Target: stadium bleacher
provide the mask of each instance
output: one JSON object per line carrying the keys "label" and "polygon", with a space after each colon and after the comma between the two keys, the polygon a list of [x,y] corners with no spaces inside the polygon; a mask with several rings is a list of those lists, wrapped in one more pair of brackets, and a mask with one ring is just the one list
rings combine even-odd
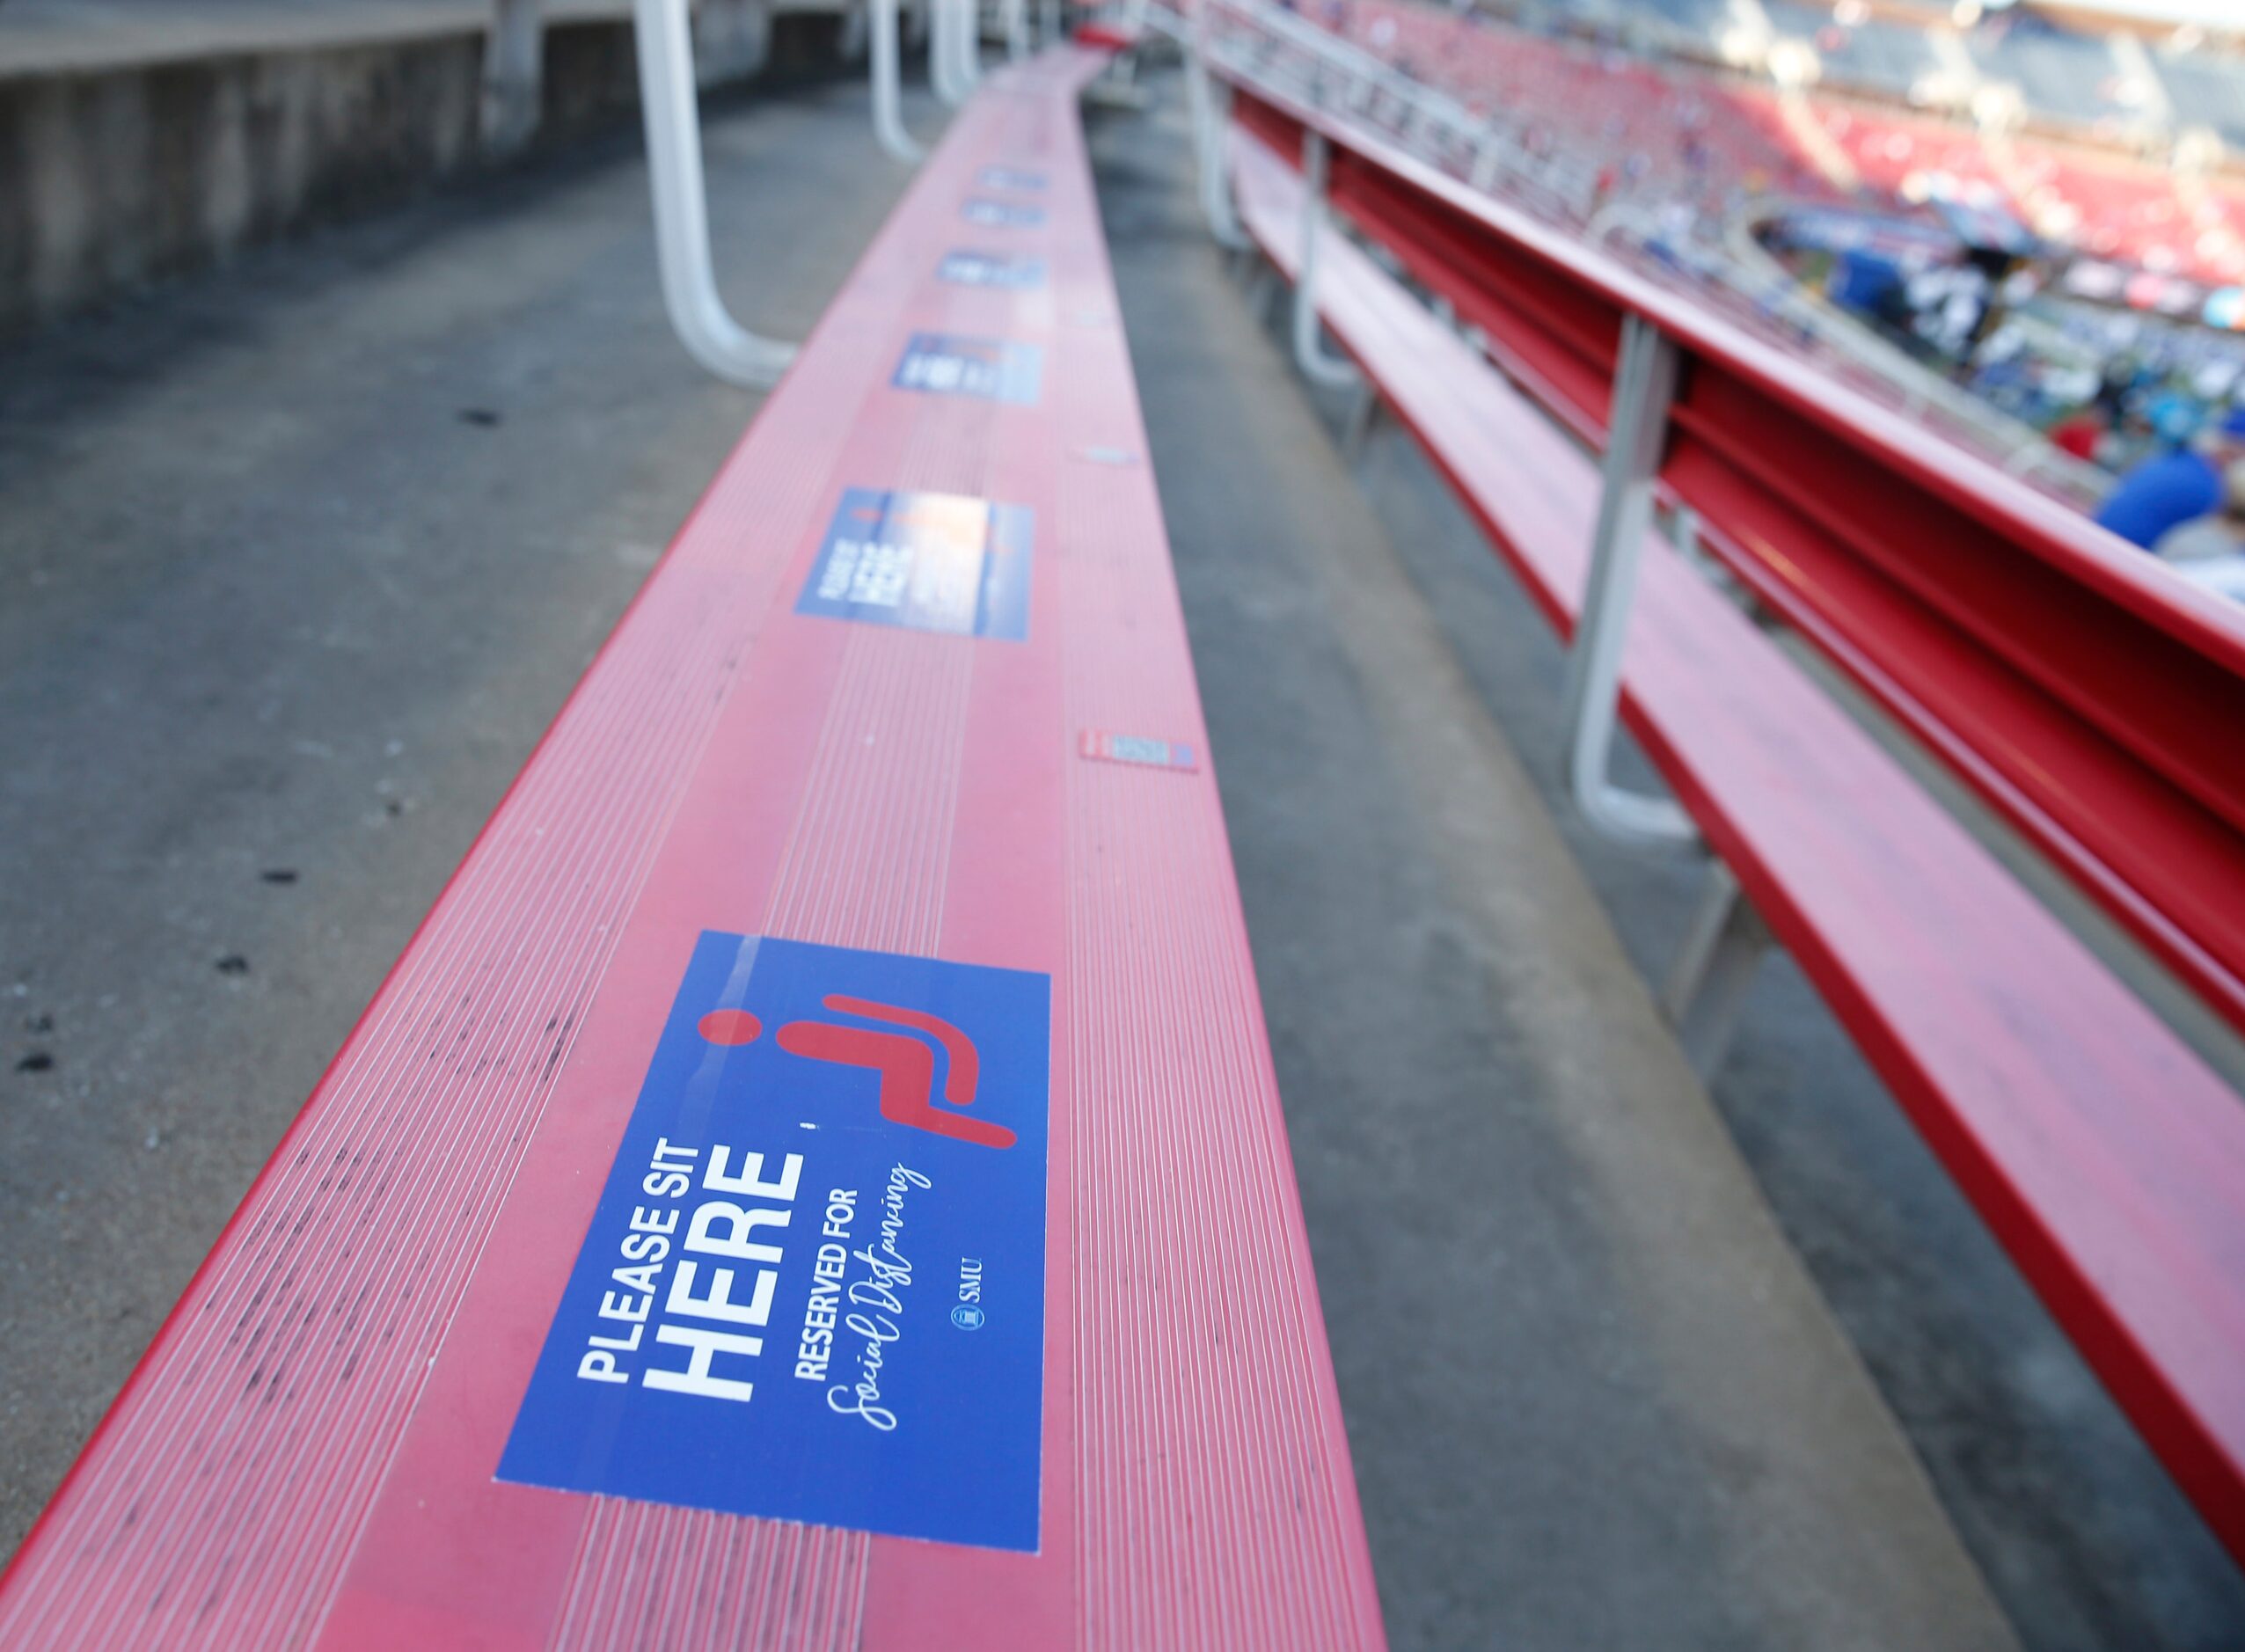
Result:
{"label": "stadium bleacher", "polygon": [[1379,1614],[1226,840],[1076,106],[1105,55],[1063,46],[984,77],[628,612],[314,1093],[0,1585],[0,1646],[32,1648],[615,1646],[1378,1645]]}
{"label": "stadium bleacher", "polygon": [[2245,57],[2201,52],[2162,52],[2153,58],[2178,125],[2211,128],[2227,143],[2245,151]]}
{"label": "stadium bleacher", "polygon": [[[2001,206],[2058,245],[2212,284],[2245,281],[2245,251],[2229,225],[2245,206],[2245,179],[2212,175],[2186,198],[2168,169],[2135,156],[2011,133],[1998,150],[1972,126],[1884,103],[1810,94],[1803,106],[1851,165],[1853,178],[1834,177],[1779,111],[1769,87],[1680,61],[1660,65],[1600,46],[1539,37],[1403,0],[1357,0],[1348,11],[1347,37],[1452,95],[1586,159],[1600,180],[1599,197],[1663,208],[1679,201],[1718,219],[1744,194],[1781,194],[1804,201],[1847,200],[1858,184],[1899,211],[1936,194],[1969,195]],[[1970,32],[1971,49],[1989,77],[2020,85],[2031,110],[2072,128],[2101,129],[2139,113],[2115,99],[2122,69],[2101,40],[2030,21],[2024,26]],[[1905,101],[1940,65],[1922,29],[1871,16],[1842,26],[1827,11],[1783,0],[1760,0],[1778,33],[1814,45],[1831,84]],[[2186,108],[2245,121],[2245,64],[2205,56],[2165,61],[2195,78]]]}
{"label": "stadium bleacher", "polygon": [[1814,38],[1827,82],[1881,91],[1912,102],[1927,78],[1940,72],[1942,64],[1928,45],[1924,30],[1898,25],[1877,17],[1867,17],[1851,25],[1830,24]]}
{"label": "stadium bleacher", "polygon": [[[809,337],[735,383],[776,385],[280,1144],[0,1583],[0,1647],[640,1648],[1380,1647],[1386,1635],[1317,1276],[1079,103],[1142,26],[1116,15],[984,74],[963,0],[944,26],[954,119]],[[1159,17],[1194,72],[1203,208],[1259,300],[1292,284],[1297,364],[1355,400],[1348,451],[1384,409],[1570,651],[1565,786],[1588,830],[1704,871],[1704,897],[1662,994],[1661,1059],[1711,1085],[1751,983],[1781,947],[2061,1331],[2219,1546],[2245,1561],[2245,1112],[2220,1059],[2245,1032],[2245,636],[2227,608],[1949,436],[1948,415],[1791,321],[1777,295],[1708,279],[1693,255],[1773,203],[1908,213],[1958,193],[2013,207],[2057,242],[2200,280],[2245,279],[2245,194],[2219,179],[1900,107],[1942,63],[1907,25],[1766,0],[1758,9],[1870,100],[1557,38],[1402,0],[1337,0],[1321,20],[1470,113],[1321,55],[1294,0],[1202,0],[1197,19]],[[1973,33],[1972,59],[2061,126],[2108,127],[2126,114],[2101,41],[2037,26]],[[1627,0],[1675,41],[1717,43],[1753,0]],[[1498,141],[1590,180],[1548,213],[1505,194]],[[1694,1462],[1694,1495],[1721,1501],[1760,1472],[1759,1438]],[[876,118],[899,158],[894,34],[883,34]],[[1618,783],[1620,727],[1667,794]],[[2187,1006],[2149,1003],[2115,954]]]}
{"label": "stadium bleacher", "polygon": [[[1704,945],[1671,989],[1683,1033],[1719,1051],[1724,1007],[1700,1016],[1700,993],[1734,1001],[1759,945],[1736,903],[1738,888],[1806,966],[1935,1149],[2234,1555],[2245,1551],[2245,1121],[2227,1085],[2043,916],[2024,892],[1770,650],[1768,679],[1747,687],[1753,630],[1649,532],[1651,491],[1672,486],[1726,567],[2030,831],[2078,808],[2119,810],[2041,839],[2064,862],[2096,841],[2113,859],[2073,870],[2121,917],[2139,900],[2205,917],[2245,893],[2245,869],[2225,850],[2183,874],[2164,851],[2146,856],[2146,804],[2183,772],[2152,676],[2171,668],[2221,699],[2245,692],[2245,644],[2211,598],[2180,599],[2096,532],[1991,471],[1954,465],[1910,423],[1850,402],[1691,308],[1674,304],[1529,219],[1416,165],[1386,140],[1242,72],[1234,102],[1243,208],[1264,252],[1321,315],[1562,632],[1576,628],[1569,765],[1580,807],[1626,841],[1656,836],[1649,800],[1601,804],[1603,752],[1585,770],[1583,657],[1606,661],[1636,734],[1736,882],[1712,891]],[[1331,291],[1305,292],[1318,218],[1287,173],[1316,144],[1349,156],[1333,198],[1386,258],[1486,341],[1468,344],[1369,259],[1334,247]],[[2146,720],[2064,728],[2088,677],[2127,683]],[[2218,1012],[2245,1027],[2245,929],[2220,942],[2234,961],[2195,982]],[[2240,830],[2234,764],[2202,743],[2192,785]],[[2126,804],[2116,739],[2167,771]],[[1607,450],[1602,479],[1529,407]],[[2090,652],[2125,649],[2138,623],[2167,635],[2128,666]],[[2152,837],[2207,844],[2195,803]],[[1648,334],[1676,354],[1666,371],[1641,364]],[[1645,615],[1624,667],[1620,627]]]}
{"label": "stadium bleacher", "polygon": [[2016,85],[2030,112],[2085,128],[2125,119],[2137,113],[2114,95],[2123,72],[2102,40],[2050,25],[2029,14],[1988,23],[1964,34],[1967,51],[1986,77]]}

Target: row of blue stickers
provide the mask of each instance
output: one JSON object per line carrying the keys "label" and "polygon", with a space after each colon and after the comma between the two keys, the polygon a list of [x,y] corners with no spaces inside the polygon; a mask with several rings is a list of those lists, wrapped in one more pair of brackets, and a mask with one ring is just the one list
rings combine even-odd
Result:
{"label": "row of blue stickers", "polygon": [[[1027,632],[1032,516],[1027,508],[962,496],[852,487],[845,491],[796,604],[797,613],[983,638],[1022,641]],[[1035,344],[914,331],[891,376],[892,386],[903,390],[1034,406],[1042,394],[1043,351]],[[946,282],[1012,289],[1040,288],[1047,277],[1043,259],[962,249],[946,254],[937,274]],[[985,186],[1042,189],[1043,174],[987,165],[980,174]],[[1041,224],[1042,209],[983,201],[996,211],[996,223]]]}
{"label": "row of blue stickers", "polygon": [[999,1549],[1039,1548],[1050,1030],[1050,977],[1036,973],[710,932],[694,947],[497,1471],[507,1481]]}
{"label": "row of blue stickers", "polygon": [[[496,1472],[502,1481],[1033,1553],[1040,1547],[1051,991],[1047,975],[709,931],[694,946]],[[799,614],[969,638],[1022,641],[1029,633],[1031,511],[976,497],[852,486],[843,490],[794,607]],[[896,389],[1033,406],[1041,396],[1043,352],[1031,344],[914,332],[893,375]],[[1044,259],[960,249],[943,258],[938,278],[952,284],[1027,291],[1046,284]],[[1010,229],[1042,225],[1042,208],[976,197],[962,208],[968,221]],[[1193,765],[1189,748],[1099,735],[1109,760]],[[986,165],[978,184],[989,191],[1041,191],[1044,174]]]}

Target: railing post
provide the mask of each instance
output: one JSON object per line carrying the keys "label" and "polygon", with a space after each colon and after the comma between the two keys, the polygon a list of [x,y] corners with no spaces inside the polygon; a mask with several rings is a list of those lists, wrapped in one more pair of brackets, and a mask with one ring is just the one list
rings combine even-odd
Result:
{"label": "railing post", "polygon": [[981,22],[980,0],[957,0],[958,26],[954,37],[956,57],[954,64],[954,80],[964,96],[970,96],[978,85],[981,76]]}
{"label": "railing post", "polygon": [[528,146],[540,122],[542,93],[543,0],[495,0],[485,55],[481,130],[484,144],[493,155],[509,156]]}
{"label": "railing post", "polygon": [[954,43],[959,0],[930,0],[927,60],[931,86],[943,104],[954,108],[963,102],[965,92],[957,81],[955,71],[956,48]]}
{"label": "railing post", "polygon": [[1292,312],[1292,342],[1296,361],[1302,372],[1315,383],[1339,388],[1354,387],[1359,377],[1351,364],[1327,355],[1320,346],[1315,295],[1316,262],[1319,241],[1324,226],[1329,151],[1324,135],[1305,128],[1303,142],[1303,193],[1300,223],[1300,238]]}
{"label": "railing post", "polygon": [[901,0],[870,0],[869,54],[873,122],[878,142],[888,155],[910,164],[923,158],[923,151],[903,126],[901,112],[901,25],[899,14]]}
{"label": "railing post", "polygon": [[1616,723],[1622,652],[1646,538],[1678,363],[1675,346],[1651,324],[1631,313],[1625,317],[1611,403],[1599,508],[1578,625],[1569,656],[1567,690],[1568,769],[1570,791],[1585,817],[1597,830],[1618,840],[1649,844],[1688,842],[1697,835],[1688,817],[1672,800],[1624,790],[1609,779],[1612,741]]}
{"label": "railing post", "polygon": [[1188,48],[1188,89],[1195,134],[1202,205],[1211,236],[1225,252],[1245,252],[1251,243],[1239,226],[1232,205],[1225,159],[1229,115],[1229,86],[1223,87],[1221,108],[1217,84],[1209,73],[1198,39]]}
{"label": "railing post", "polygon": [[1493,126],[1484,131],[1477,145],[1469,180],[1474,188],[1486,193],[1494,188],[1503,160],[1500,135]]}
{"label": "railing post", "polygon": [[1700,904],[1664,983],[1659,999],[1692,1068],[1703,1084],[1710,1083],[1721,1065],[1759,963],[1773,939],[1728,866],[1717,859],[1710,863]]}
{"label": "railing post", "polygon": [[1002,14],[1009,60],[1017,63],[1026,60],[1032,51],[1027,0],[1003,0]]}
{"label": "railing post", "polygon": [[687,351],[713,375],[748,388],[775,384],[795,355],[795,347],[757,336],[734,321],[718,291],[713,269],[687,0],[634,0],[634,25],[662,285],[669,318]]}

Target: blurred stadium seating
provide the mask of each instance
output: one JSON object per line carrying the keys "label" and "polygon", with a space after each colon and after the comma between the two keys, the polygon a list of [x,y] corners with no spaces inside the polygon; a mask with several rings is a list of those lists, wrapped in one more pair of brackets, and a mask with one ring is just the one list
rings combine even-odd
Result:
{"label": "blurred stadium seating", "polygon": [[[1399,0],[1356,0],[1320,18],[1394,64],[1476,107],[1502,112],[1540,139],[1583,157],[1598,180],[1598,199],[1720,211],[1741,192],[1817,201],[1855,199],[1902,208],[1962,190],[2003,207],[2058,248],[2216,286],[2245,282],[2245,167],[2176,166],[2174,147],[2194,130],[2245,147],[2245,56],[2208,47],[2146,53],[2135,44],[2066,29],[2037,14],[2005,14],[1965,30],[1868,13],[1861,0],[1825,8],[1773,0],[1635,0],[1632,13],[1653,26],[1627,33],[1634,47],[1653,40],[1664,52],[1622,51],[1606,5],[1517,11],[1506,24]],[[1781,90],[1797,97],[1795,119],[1779,106]],[[1947,114],[1922,106],[1935,100],[1960,106]]]}

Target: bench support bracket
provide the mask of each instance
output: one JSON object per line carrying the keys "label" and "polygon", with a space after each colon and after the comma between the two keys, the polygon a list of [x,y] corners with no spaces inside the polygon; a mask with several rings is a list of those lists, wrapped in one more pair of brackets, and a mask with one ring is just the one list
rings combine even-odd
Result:
{"label": "bench support bracket", "polygon": [[955,53],[954,80],[964,96],[970,97],[979,85],[982,72],[981,54],[981,0],[957,0],[957,25],[954,39]]}
{"label": "bench support bracket", "polygon": [[1342,449],[1345,461],[1353,466],[1361,463],[1367,450],[1372,435],[1379,421],[1382,407],[1380,397],[1371,381],[1365,378],[1358,386],[1349,408],[1342,439]]}
{"label": "bench support bracket", "polygon": [[741,326],[728,311],[717,289],[712,261],[691,27],[685,0],[634,0],[634,22],[662,286],[671,324],[691,355],[718,377],[745,387],[762,388],[776,384],[795,355],[795,347],[759,336]]}
{"label": "bench support bracket", "polygon": [[1304,192],[1300,211],[1300,241],[1292,309],[1292,346],[1298,367],[1312,382],[1336,388],[1353,388],[1358,382],[1358,374],[1350,363],[1327,355],[1321,347],[1315,294],[1317,250],[1325,224],[1329,146],[1322,134],[1305,129],[1303,140]]}
{"label": "bench support bracket", "polygon": [[885,152],[903,163],[917,164],[925,153],[906,130],[901,115],[901,0],[872,0],[869,19],[869,50],[873,122],[877,140]]}
{"label": "bench support bracket", "polygon": [[1705,892],[1691,927],[1671,967],[1660,995],[1661,1006],[1674,1027],[1688,1063],[1703,1084],[1711,1081],[1722,1063],[1759,963],[1773,939],[1728,866],[1716,859],[1709,864]]}
{"label": "bench support bracket", "polygon": [[1201,202],[1210,231],[1220,248],[1233,252],[1247,250],[1250,242],[1239,225],[1232,198],[1226,158],[1231,88],[1210,77],[1197,43],[1189,47],[1187,73],[1188,99],[1194,128]]}
{"label": "bench support bracket", "polygon": [[945,106],[955,108],[964,101],[965,91],[957,80],[955,67],[957,49],[953,39],[957,29],[958,0],[929,0],[928,65],[930,85]]}
{"label": "bench support bracket", "polygon": [[1690,842],[1697,836],[1689,818],[1672,800],[1626,790],[1610,780],[1611,749],[1617,718],[1622,651],[1651,515],[1653,494],[1678,369],[1677,348],[1656,328],[1633,314],[1625,318],[1612,399],[1600,501],[1579,624],[1569,656],[1566,705],[1569,787],[1586,820],[1601,833],[1620,841],[1645,845]]}
{"label": "bench support bracket", "polygon": [[494,155],[511,155],[525,148],[537,133],[541,113],[541,82],[544,36],[543,0],[496,0],[485,48],[481,131],[485,144]]}

